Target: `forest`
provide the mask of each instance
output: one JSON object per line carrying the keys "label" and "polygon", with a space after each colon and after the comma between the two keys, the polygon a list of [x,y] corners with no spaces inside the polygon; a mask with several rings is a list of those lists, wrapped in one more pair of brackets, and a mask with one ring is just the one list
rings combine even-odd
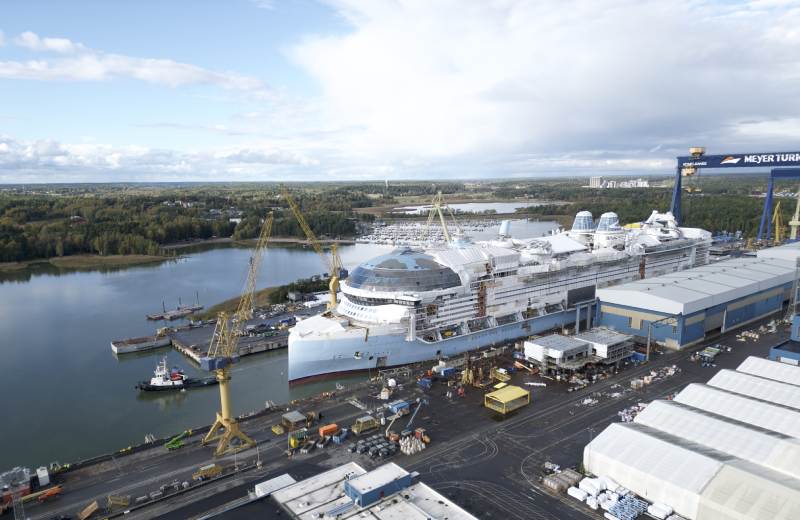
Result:
{"label": "forest", "polygon": [[[717,175],[691,181],[688,185],[694,191],[682,193],[682,226],[704,228],[714,233],[741,230],[745,237],[756,237],[764,200],[760,195],[767,186],[764,176],[725,176]],[[666,211],[671,207],[672,188],[588,189],[573,184],[540,185],[520,190],[507,187],[499,188],[496,193],[509,197],[519,196],[522,191],[526,197],[567,202],[561,205],[545,205],[526,208],[524,212],[530,217],[550,218],[559,217],[570,222],[575,213],[581,210],[589,210],[597,219],[603,212],[612,211],[618,214],[621,223],[638,222],[646,219],[653,210]],[[788,223],[795,211],[796,199],[784,199],[781,205],[781,212],[784,223]],[[797,191],[797,187],[787,183],[776,186],[776,191],[784,190]]]}
{"label": "forest", "polygon": [[[80,193],[62,190],[51,193],[36,193],[0,192],[0,262],[14,262],[80,254],[121,255],[135,254],[162,255],[162,246],[183,241],[225,237],[240,239],[255,237],[268,211],[276,213],[272,236],[301,238],[303,234],[292,214],[280,198],[277,189],[242,188],[226,189],[214,188],[140,191],[134,192],[104,186],[95,190],[87,189]],[[332,190],[328,192],[301,191],[294,194],[314,232],[320,237],[353,237],[358,219],[371,219],[371,215],[356,215],[352,208],[371,204],[364,193],[351,190]]]}
{"label": "forest", "polygon": [[[17,186],[0,188],[0,262],[14,262],[82,254],[111,255],[164,255],[164,245],[214,238],[230,237],[236,240],[256,237],[264,217],[270,212],[274,212],[273,237],[303,238],[302,231],[281,195],[281,186],[273,183],[242,184],[176,185],[45,185],[35,188]],[[449,199],[478,200],[542,200],[545,204],[526,208],[522,213],[531,218],[556,219],[567,225],[578,210],[589,210],[597,217],[605,211],[616,211],[622,223],[645,220],[653,209],[664,211],[670,207],[672,190],[668,188],[604,189],[586,189],[587,178],[462,181],[428,181],[291,184],[289,189],[316,235],[321,238],[350,238],[355,235],[358,223],[371,221],[392,205],[424,202],[439,190]],[[766,179],[764,175],[706,175],[701,178],[685,180],[685,186],[693,190],[683,195],[683,225],[707,229],[713,232],[741,230],[747,238],[755,236],[760,218]],[[784,199],[781,207],[784,223],[791,219],[796,204],[793,199]],[[776,191],[792,192],[798,188],[787,181],[776,186]],[[650,182],[670,181],[665,177]]]}

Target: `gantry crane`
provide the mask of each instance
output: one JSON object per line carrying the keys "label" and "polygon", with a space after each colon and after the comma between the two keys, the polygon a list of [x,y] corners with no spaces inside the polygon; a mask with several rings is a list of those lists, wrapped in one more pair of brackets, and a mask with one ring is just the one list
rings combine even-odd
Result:
{"label": "gantry crane", "polygon": [[[219,313],[207,356],[201,357],[200,362],[202,368],[209,371],[214,371],[220,388],[220,411],[216,413],[216,421],[201,442],[205,445],[217,439],[215,455],[219,456],[229,451],[235,452],[256,445],[255,441],[241,431],[238,423],[231,413],[229,383],[231,379],[230,366],[239,360],[237,349],[239,338],[243,335],[246,321],[252,318],[257,276],[263,252],[270,237],[274,214],[270,213],[263,224],[256,246],[251,256],[245,287],[236,310],[231,319],[225,311]],[[238,439],[238,444],[232,444],[233,439]]]}
{"label": "gantry crane", "polygon": [[444,200],[441,191],[438,191],[434,197],[428,215],[426,226],[426,231],[429,237],[430,236],[431,228],[434,218],[438,216],[442,227],[444,238],[446,243],[450,243],[451,237],[442,208],[445,208],[448,212],[452,220],[458,235],[463,234],[458,224],[452,211]]}
{"label": "gantry crane", "polygon": [[789,223],[790,229],[790,238],[793,242],[798,239],[798,231],[800,228],[800,190],[797,194],[797,201],[793,218]]}
{"label": "gantry crane", "polygon": [[311,228],[302,213],[298,205],[291,196],[285,186],[282,186],[282,193],[299,224],[307,239],[328,269],[330,278],[329,285],[330,297],[329,295],[328,309],[331,310],[335,309],[337,305],[337,294],[339,287],[339,280],[346,275],[341,259],[338,254],[337,247],[335,242],[331,244],[331,253],[329,258],[326,254]]}

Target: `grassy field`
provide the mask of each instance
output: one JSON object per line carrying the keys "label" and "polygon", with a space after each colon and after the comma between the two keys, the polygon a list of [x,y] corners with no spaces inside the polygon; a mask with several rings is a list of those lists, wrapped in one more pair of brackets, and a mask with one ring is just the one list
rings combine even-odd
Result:
{"label": "grassy field", "polygon": [[[219,312],[225,311],[229,314],[235,313],[240,301],[241,295],[219,303],[211,307],[200,313],[194,315],[199,319],[207,319],[216,318]],[[256,291],[254,299],[254,307],[266,306],[269,302],[269,296],[277,287],[269,287]]]}
{"label": "grassy field", "polygon": [[35,260],[24,262],[14,262],[0,263],[0,272],[10,272],[22,270],[34,264],[39,264],[48,263],[57,267],[67,269],[94,269],[106,267],[116,267],[140,265],[163,262],[171,257],[143,255],[111,255],[107,256],[93,255],[72,255],[74,256],[57,257],[46,259]]}

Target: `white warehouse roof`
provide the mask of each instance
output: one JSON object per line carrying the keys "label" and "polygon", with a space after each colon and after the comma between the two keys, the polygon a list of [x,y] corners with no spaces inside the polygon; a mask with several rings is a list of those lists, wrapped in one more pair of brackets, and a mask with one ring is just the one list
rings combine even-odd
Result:
{"label": "white warehouse roof", "polygon": [[755,399],[703,384],[692,383],[674,397],[675,401],[734,419],[749,424],[774,431],[789,436],[800,439],[800,411],[789,407]]}
{"label": "white warehouse roof", "polygon": [[[637,416],[633,423],[614,423],[599,435],[584,449],[584,465],[591,473],[612,479],[650,501],[665,503],[690,520],[729,519],[787,520],[800,518],[800,386],[793,384],[800,368],[790,367],[794,371],[786,371],[776,362],[750,358],[740,365],[741,371],[721,370],[707,384],[690,384],[671,401],[654,401]],[[746,373],[746,369],[768,377]]]}
{"label": "white warehouse roof", "polygon": [[656,277],[596,290],[601,303],[625,305],[668,314],[680,314],[687,315],[720,304],[779,286],[792,281],[795,271],[795,262],[777,258],[737,258]]}
{"label": "white warehouse roof", "polygon": [[324,518],[350,519],[357,520],[363,518],[378,520],[429,520],[433,518],[456,520],[478,520],[474,516],[431,488],[420,482],[411,485],[400,492],[387,495],[364,507],[356,506],[344,491],[345,481],[355,481],[362,491],[367,491],[398,477],[409,474],[393,463],[368,472],[353,461],[282,488],[272,493],[272,498],[289,512],[289,517],[301,520],[312,520]]}
{"label": "white warehouse roof", "polygon": [[800,386],[797,386],[736,371],[724,369],[720,371],[708,381],[708,385],[712,386],[757,399],[765,400],[793,408],[800,409]]}
{"label": "white warehouse roof", "polygon": [[584,468],[597,475],[609,476],[620,485],[632,490],[649,501],[668,504],[680,514],[692,516],[698,507],[700,493],[722,466],[721,458],[713,450],[693,449],[694,445],[645,426],[631,423],[614,423],[598,435],[584,450]]}
{"label": "white warehouse roof", "polygon": [[760,377],[784,382],[800,386],[800,367],[791,365],[784,363],[775,363],[767,359],[750,356],[738,366],[737,371],[755,375]]}
{"label": "white warehouse roof", "polygon": [[794,242],[774,247],[761,249],[757,253],[757,258],[769,258],[787,260],[794,263],[798,257],[800,257],[800,242]]}
{"label": "white warehouse roof", "polygon": [[800,478],[800,440],[778,433],[741,422],[673,401],[658,400],[649,404],[646,409],[636,416],[635,422],[723,452],[749,462],[761,465],[795,478]]}

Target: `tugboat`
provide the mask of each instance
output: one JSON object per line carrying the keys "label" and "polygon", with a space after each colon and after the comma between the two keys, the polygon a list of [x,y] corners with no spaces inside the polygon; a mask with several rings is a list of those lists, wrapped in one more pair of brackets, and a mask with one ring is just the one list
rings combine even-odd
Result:
{"label": "tugboat", "polygon": [[171,370],[167,368],[167,360],[165,356],[158,364],[154,371],[154,375],[149,382],[145,381],[141,382],[135,387],[142,391],[157,391],[180,390],[187,388],[191,388],[211,386],[219,383],[215,377],[201,378],[188,378],[182,370],[175,366]]}

